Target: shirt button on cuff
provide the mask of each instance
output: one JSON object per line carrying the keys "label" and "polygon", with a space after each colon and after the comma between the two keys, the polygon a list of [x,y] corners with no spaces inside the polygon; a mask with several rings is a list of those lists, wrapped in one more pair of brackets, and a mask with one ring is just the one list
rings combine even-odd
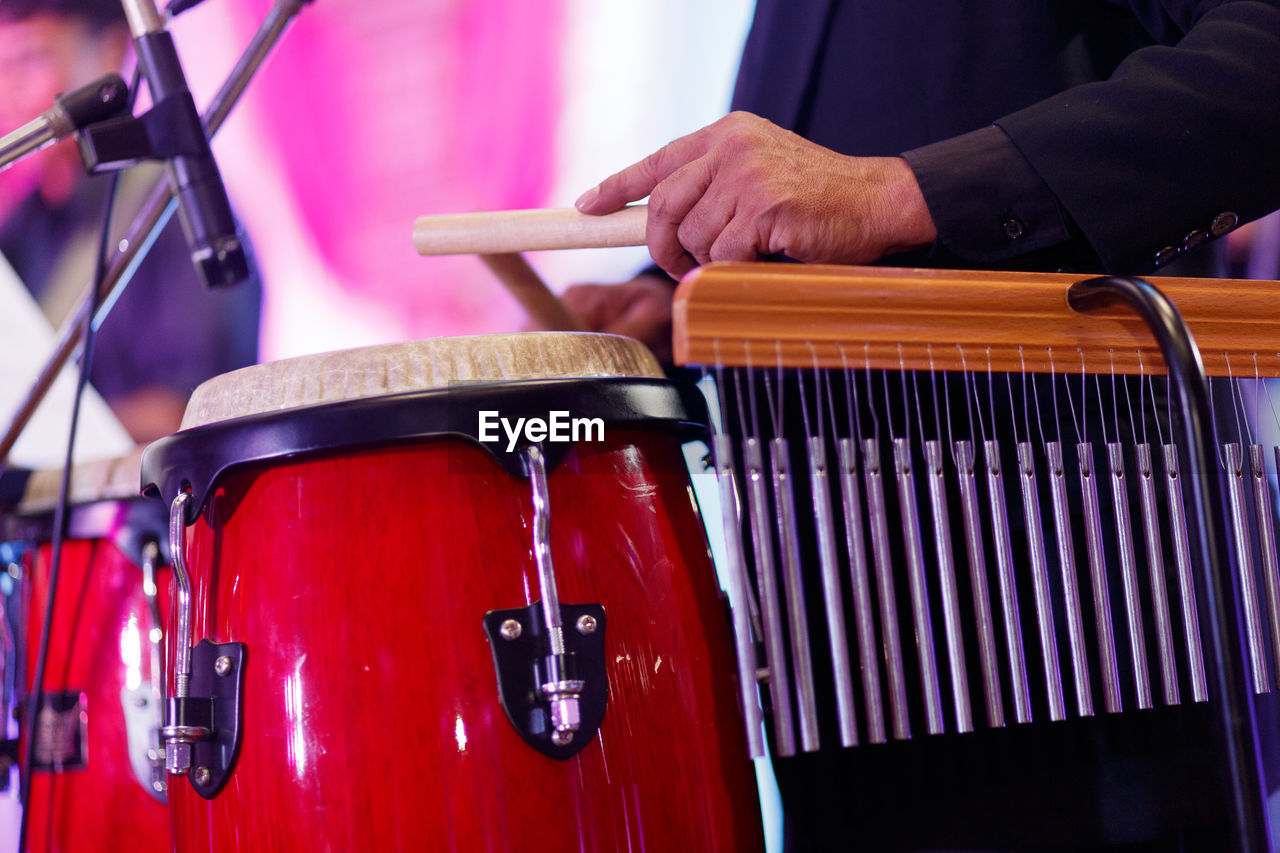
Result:
{"label": "shirt button on cuff", "polygon": [[1198,229],[1191,232],[1186,236],[1182,247],[1184,251],[1189,251],[1198,247],[1206,242],[1208,238],[1208,232]]}
{"label": "shirt button on cuff", "polygon": [[1022,222],[1015,218],[1010,218],[1003,223],[1003,230],[1010,239],[1019,239],[1025,232],[1025,228]]}
{"label": "shirt button on cuff", "polygon": [[1210,231],[1214,237],[1218,237],[1223,235],[1235,228],[1238,222],[1238,214],[1228,211],[1219,214],[1213,221],[1210,227]]}

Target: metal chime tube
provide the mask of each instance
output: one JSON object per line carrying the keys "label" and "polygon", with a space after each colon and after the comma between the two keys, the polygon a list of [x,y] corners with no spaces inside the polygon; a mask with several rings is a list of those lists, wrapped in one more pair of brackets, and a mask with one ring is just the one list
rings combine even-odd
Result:
{"label": "metal chime tube", "polygon": [[1042,527],[1032,447],[1031,442],[1019,442],[1017,446],[1019,470],[1034,596],[1041,649],[1045,673],[1050,719],[1056,721],[1064,719],[1066,715],[1061,672],[1057,647],[1053,608],[1049,582],[1049,574]]}
{"label": "metal chime tube", "polygon": [[947,502],[942,444],[935,439],[924,442],[926,465],[926,478],[930,495],[934,536],[942,601],[944,625],[952,688],[952,697],[958,732],[973,732],[974,724],[970,700],[961,624],[960,601],[950,531],[950,519]]}
{"label": "metal chime tube", "polygon": [[776,754],[785,757],[794,755],[797,748],[791,696],[791,677],[786,655],[783,621],[769,520],[767,485],[762,448],[759,438],[749,437],[742,441],[748,513],[762,615],[764,637],[772,704]]}
{"label": "metal chime tube", "polygon": [[753,758],[765,755],[762,727],[763,718],[757,694],[756,681],[755,646],[751,633],[747,597],[750,593],[744,560],[731,441],[728,435],[716,434],[712,439],[722,516],[730,587],[729,592],[734,615],[733,626],[738,665],[739,685],[746,726],[749,753]]}
{"label": "metal chime tube", "polygon": [[1245,495],[1242,447],[1236,443],[1226,443],[1223,447],[1227,468],[1226,479],[1232,536],[1235,547],[1241,585],[1240,590],[1245,619],[1247,641],[1255,693],[1270,692],[1270,676],[1265,649],[1265,642],[1256,579],[1253,568],[1253,559]]}
{"label": "metal chime tube", "polygon": [[774,494],[789,625],[792,642],[792,670],[795,674],[797,711],[800,723],[800,739],[802,751],[816,751],[820,746],[811,650],[808,629],[798,535],[796,527],[796,507],[790,470],[789,443],[785,438],[775,438],[769,441],[771,477]]}
{"label": "metal chime tube", "polygon": [[1032,713],[1013,562],[1012,546],[1002,474],[998,441],[988,440],[983,442],[987,476],[989,503],[995,544],[997,576],[1005,630],[1006,648],[1010,662],[1015,718],[1019,723],[1032,722]]}
{"label": "metal chime tube", "polygon": [[941,697],[927,583],[925,573],[918,507],[909,441],[904,438],[894,438],[892,442],[907,563],[909,589],[914,620],[927,730],[929,734],[938,734],[944,731]]}
{"label": "metal chime tube", "polygon": [[971,588],[979,646],[979,657],[982,674],[988,723],[991,727],[1004,727],[1005,721],[996,645],[986,572],[986,559],[981,530],[973,444],[968,441],[956,441],[954,445],[954,455],[958,473],[963,519],[971,580]]}
{"label": "metal chime tube", "polygon": [[1183,619],[1184,637],[1188,658],[1193,700],[1197,702],[1207,701],[1208,691],[1192,567],[1185,506],[1180,477],[1178,450],[1175,444],[1164,444],[1162,449],[1165,471],[1165,479],[1179,589],[1180,607]]}
{"label": "metal chime tube", "polygon": [[1154,476],[1150,444],[1141,443],[1136,446],[1139,489],[1150,581],[1152,601],[1155,617],[1157,642],[1164,702],[1168,705],[1180,704],[1180,695],[1174,646],[1173,630],[1165,572],[1165,566],[1156,506]]}
{"label": "metal chime tube", "polygon": [[837,443],[840,472],[842,503],[844,511],[846,552],[848,556],[860,666],[862,677],[868,738],[873,743],[883,743],[887,740],[884,705],[882,697],[878,660],[875,651],[875,632],[873,612],[873,595],[868,574],[856,445],[852,438],[840,438]]}
{"label": "metal chime tube", "polygon": [[1082,716],[1091,716],[1095,713],[1088,669],[1083,613],[1078,586],[1078,577],[1067,495],[1066,478],[1061,442],[1054,441],[1044,443],[1049,464],[1049,485],[1055,525],[1055,535],[1064,594],[1067,627],[1078,713]]}
{"label": "metal chime tube", "polygon": [[1101,528],[1101,522],[1092,445],[1082,441],[1077,447],[1086,530],[1086,540],[1094,599],[1096,626],[1105,708],[1108,713],[1119,713],[1122,709],[1119,675]]}
{"label": "metal chime tube", "polygon": [[853,691],[853,678],[849,654],[839,567],[836,556],[835,527],[830,498],[830,488],[825,441],[819,435],[806,438],[809,464],[810,483],[818,542],[819,562],[836,696],[837,718],[842,746],[852,746],[858,744]]}
{"label": "metal chime tube", "polygon": [[1152,688],[1148,669],[1134,546],[1125,477],[1123,450],[1120,442],[1107,442],[1107,451],[1121,569],[1121,576],[1127,626],[1139,708],[1148,709],[1153,706]]}
{"label": "metal chime tube", "polygon": [[882,637],[888,674],[890,715],[895,739],[911,738],[911,732],[906,693],[903,656],[901,645],[889,541],[879,450],[875,439],[864,439],[862,443],[864,462],[863,470],[868,503],[868,513],[872,536],[872,549],[876,573],[881,621]]}

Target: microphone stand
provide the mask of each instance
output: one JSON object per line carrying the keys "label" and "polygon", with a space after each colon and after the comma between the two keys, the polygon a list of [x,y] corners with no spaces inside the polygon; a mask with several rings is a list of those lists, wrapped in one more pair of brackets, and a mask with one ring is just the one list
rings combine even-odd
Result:
{"label": "microphone stand", "polygon": [[[201,118],[210,139],[215,135],[293,19],[310,0],[276,0],[222,86],[210,102]],[[174,212],[176,203],[167,178],[157,181],[107,266],[96,302],[108,310],[125,286],[152,243]],[[14,415],[0,442],[0,468],[5,465],[16,441],[81,341],[88,323],[102,320],[91,316],[94,294],[86,292],[74,314],[60,331],[57,345]]]}

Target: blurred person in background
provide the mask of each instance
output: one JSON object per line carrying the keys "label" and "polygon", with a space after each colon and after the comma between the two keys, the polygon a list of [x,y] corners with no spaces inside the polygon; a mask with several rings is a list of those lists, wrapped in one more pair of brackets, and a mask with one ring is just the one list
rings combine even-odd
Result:
{"label": "blurred person in background", "polygon": [[[197,278],[179,222],[169,222],[97,333],[90,379],[135,440],[145,442],[177,430],[189,394],[202,380],[257,362],[261,288],[257,278],[225,291],[207,291]],[[87,176],[73,139],[67,139],[26,158],[0,176],[0,248],[56,329],[74,311],[92,275],[110,176]],[[8,132],[46,111],[58,94],[76,89],[105,74],[121,71],[130,55],[131,37],[119,0],[0,0],[0,132]],[[160,163],[148,163],[127,171],[113,219],[110,247],[120,239],[155,181],[164,175]]]}

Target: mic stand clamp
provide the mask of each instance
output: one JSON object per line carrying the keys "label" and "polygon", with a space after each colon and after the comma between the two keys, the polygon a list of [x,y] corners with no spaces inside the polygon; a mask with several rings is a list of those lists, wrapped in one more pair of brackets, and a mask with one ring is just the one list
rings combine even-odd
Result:
{"label": "mic stand clamp", "polygon": [[[176,157],[198,157],[209,153],[209,143],[203,133],[200,115],[189,90],[169,92],[153,104],[151,109],[139,116],[126,115],[92,125],[80,131],[78,138],[81,157],[86,168],[93,174],[127,168],[145,160],[171,160]],[[212,286],[233,284],[248,279],[251,274],[246,253],[241,242],[237,239],[210,248],[211,255],[197,258],[199,272],[203,281]]]}
{"label": "mic stand clamp", "polygon": [[187,92],[170,94],[141,116],[121,116],[94,124],[82,129],[78,137],[81,156],[86,168],[93,174],[127,168],[145,160],[160,160],[182,155],[197,155],[205,143],[188,129],[200,126],[200,117],[191,95]]}

